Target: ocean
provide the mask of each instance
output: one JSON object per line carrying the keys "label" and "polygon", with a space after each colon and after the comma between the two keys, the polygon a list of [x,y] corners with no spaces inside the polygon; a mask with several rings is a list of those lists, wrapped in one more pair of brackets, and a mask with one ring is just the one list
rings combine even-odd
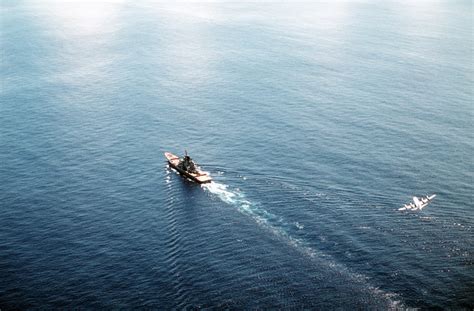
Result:
{"label": "ocean", "polygon": [[[250,2],[60,1],[5,1],[0,2],[0,309],[220,309],[241,310],[466,309],[474,309],[473,104],[473,12],[472,1],[319,1],[312,3]],[[214,178],[213,184],[199,185],[182,178],[167,166],[163,153],[167,151],[181,155],[186,151]],[[421,211],[409,212],[397,210],[415,196],[437,194],[432,203]]]}

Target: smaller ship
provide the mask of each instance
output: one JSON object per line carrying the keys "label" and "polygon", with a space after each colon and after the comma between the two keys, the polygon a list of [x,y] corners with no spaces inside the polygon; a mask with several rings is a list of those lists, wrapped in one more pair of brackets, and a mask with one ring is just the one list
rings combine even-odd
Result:
{"label": "smaller ship", "polygon": [[436,196],[436,194],[432,194],[434,195],[421,197],[419,198],[415,196],[413,198],[413,202],[411,202],[398,209],[398,210],[403,211],[412,211],[421,210],[429,204]]}
{"label": "smaller ship", "polygon": [[208,183],[212,181],[212,179],[209,173],[201,170],[199,166],[195,164],[195,162],[188,155],[186,150],[185,153],[185,157],[181,158],[169,152],[165,152],[164,154],[170,166],[181,174],[181,175],[186,177],[193,181],[201,184],[204,183]]}

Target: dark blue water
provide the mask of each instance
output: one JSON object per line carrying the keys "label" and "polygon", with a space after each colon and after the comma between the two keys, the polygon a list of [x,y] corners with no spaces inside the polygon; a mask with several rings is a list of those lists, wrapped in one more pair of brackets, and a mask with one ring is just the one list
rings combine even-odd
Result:
{"label": "dark blue water", "polygon": [[[321,2],[313,4],[196,3],[168,4],[149,2],[104,1],[100,2],[1,1],[0,196],[0,309],[75,308],[130,308],[307,309],[474,308],[473,113],[473,26],[471,2]],[[185,148],[216,180],[205,188],[185,180],[165,166],[163,151],[181,154]],[[421,212],[404,213],[397,210],[414,195],[437,193],[435,201]]]}

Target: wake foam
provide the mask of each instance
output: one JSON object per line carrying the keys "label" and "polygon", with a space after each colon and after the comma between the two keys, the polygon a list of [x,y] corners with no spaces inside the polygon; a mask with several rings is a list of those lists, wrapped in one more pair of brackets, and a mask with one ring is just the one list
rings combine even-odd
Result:
{"label": "wake foam", "polygon": [[297,222],[289,223],[283,218],[267,211],[257,202],[253,202],[247,199],[244,193],[239,190],[231,190],[227,185],[215,182],[201,185],[204,190],[215,195],[224,202],[228,204],[236,207],[239,212],[248,216],[265,229],[271,232],[292,247],[321,264],[341,275],[341,273],[351,280],[360,284],[364,284],[368,291],[374,295],[388,300],[390,309],[397,309],[401,307],[401,302],[394,299],[397,295],[393,293],[387,293],[367,283],[367,277],[351,271],[345,266],[336,262],[331,256],[323,253],[307,245],[305,241],[295,237],[290,234],[290,229],[296,226],[299,231],[304,230],[304,225]]}
{"label": "wake foam", "polygon": [[[282,217],[277,216],[261,208],[260,204],[249,201],[241,191],[237,190],[229,190],[228,186],[220,183],[212,182],[207,184],[202,185],[203,189],[217,196],[224,202],[231,205],[236,206],[239,211],[255,220],[258,223],[273,231],[280,231],[273,224],[277,223],[283,225],[288,225],[284,221]],[[287,235],[281,228],[280,235]]]}

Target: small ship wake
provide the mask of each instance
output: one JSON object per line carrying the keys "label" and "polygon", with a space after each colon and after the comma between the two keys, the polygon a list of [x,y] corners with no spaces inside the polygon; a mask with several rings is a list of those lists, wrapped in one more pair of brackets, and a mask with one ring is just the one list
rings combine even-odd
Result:
{"label": "small ship wake", "polygon": [[[232,189],[227,185],[216,182],[212,182],[207,184],[203,184],[202,188],[226,203],[237,208],[238,211],[254,220],[260,226],[273,234],[289,245],[310,258],[319,265],[323,266],[339,275],[344,277],[355,283],[359,284],[367,290],[373,295],[387,301],[389,308],[401,308],[401,302],[395,299],[397,295],[392,293],[385,292],[367,283],[367,277],[363,275],[353,272],[345,266],[337,262],[330,256],[310,246],[303,239],[295,237],[291,234],[291,230],[295,228],[295,224],[287,221],[282,217],[274,214],[265,210],[261,203],[252,201],[246,198],[245,194],[239,189]],[[303,226],[297,225],[297,230],[304,230]]]}

